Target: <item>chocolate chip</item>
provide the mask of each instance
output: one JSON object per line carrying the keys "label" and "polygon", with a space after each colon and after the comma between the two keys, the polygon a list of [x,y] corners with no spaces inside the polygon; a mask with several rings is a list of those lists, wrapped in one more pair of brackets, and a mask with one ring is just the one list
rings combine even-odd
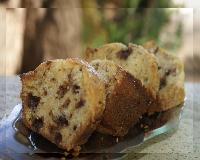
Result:
{"label": "chocolate chip", "polygon": [[76,104],[76,108],[80,108],[80,107],[84,106],[85,102],[86,101],[82,99]]}
{"label": "chocolate chip", "polygon": [[47,94],[46,88],[45,90],[43,87],[43,90],[44,92],[43,93],[45,97]]}
{"label": "chocolate chip", "polygon": [[128,47],[126,50],[122,50],[117,53],[117,56],[118,58],[126,60],[132,52],[132,48]]}
{"label": "chocolate chip", "polygon": [[52,61],[48,61],[47,60],[46,65],[51,65]]}
{"label": "chocolate chip", "polygon": [[44,71],[43,76],[44,78],[46,75],[46,71]]}
{"label": "chocolate chip", "polygon": [[101,101],[97,102],[101,105],[104,103]]}
{"label": "chocolate chip", "polygon": [[[70,82],[72,82],[72,76],[71,73],[68,75],[68,80],[70,84]],[[71,71],[72,72],[72,71]]]}
{"label": "chocolate chip", "polygon": [[105,88],[108,88],[111,83],[110,82],[105,84]]}
{"label": "chocolate chip", "polygon": [[77,94],[77,92],[78,94],[80,90],[80,86],[76,85],[73,85],[73,93]]}
{"label": "chocolate chip", "polygon": [[62,115],[58,117],[57,121],[58,125],[63,126],[68,126],[69,124],[69,123],[66,117],[64,116],[66,115]]}
{"label": "chocolate chip", "polygon": [[51,78],[50,81],[55,82],[57,80],[55,78]]}
{"label": "chocolate chip", "polygon": [[44,75],[45,76],[46,75],[46,71],[50,70],[50,69],[52,62],[53,61],[47,61],[46,64],[46,69]]}
{"label": "chocolate chip", "polygon": [[161,76],[160,83],[160,89],[162,89],[165,85],[166,87],[166,82],[167,84],[166,80],[167,76],[171,75],[175,76],[176,74],[176,68],[171,68],[173,69],[167,69],[165,72],[164,76],[162,78]]}
{"label": "chocolate chip", "polygon": [[164,75],[160,80],[160,85],[159,89],[162,89],[165,85],[166,87],[166,76]]}
{"label": "chocolate chip", "polygon": [[50,114],[48,115],[52,117],[53,115],[52,109],[49,113]]}
{"label": "chocolate chip", "polygon": [[155,47],[153,52],[155,55],[158,51],[159,47],[157,47],[159,46]]}
{"label": "chocolate chip", "polygon": [[60,115],[55,115],[51,112],[49,112],[49,116],[51,116],[53,120],[57,125],[58,127],[62,126],[60,127],[67,126],[69,125],[69,123],[67,118],[64,114]]}
{"label": "chocolate chip", "polygon": [[59,86],[59,91],[58,89],[57,93],[59,97],[59,98],[63,98],[65,94],[69,91],[70,87],[70,86],[67,82],[63,82],[65,83]]}
{"label": "chocolate chip", "polygon": [[32,93],[29,93],[28,96],[28,106],[31,108],[36,108],[37,107],[39,103],[41,98],[36,96],[33,96]]}
{"label": "chocolate chip", "polygon": [[62,135],[60,133],[56,132],[55,135],[54,139],[56,144],[60,144],[60,143],[62,140]]}
{"label": "chocolate chip", "polygon": [[62,106],[62,108],[64,108],[68,107],[69,103],[70,105],[71,100],[70,99],[66,99]]}
{"label": "chocolate chip", "polygon": [[43,127],[44,122],[44,118],[42,117],[36,117],[38,118],[34,118],[32,122],[32,124],[33,128],[37,131],[41,128]]}
{"label": "chocolate chip", "polygon": [[166,87],[166,82],[167,84],[166,80],[167,76],[171,75],[175,76],[176,74],[176,68],[171,68],[173,69],[167,69],[165,72],[164,76],[162,78],[161,76],[160,83],[160,89],[162,89],[165,85]]}
{"label": "chocolate chip", "polygon": [[170,73],[171,72],[169,68],[168,70],[165,71],[165,75],[168,76]]}
{"label": "chocolate chip", "polygon": [[97,63],[93,66],[95,70],[98,70],[99,66],[99,63]]}
{"label": "chocolate chip", "polygon": [[74,127],[73,125],[73,127],[74,132],[77,128],[76,124]]}
{"label": "chocolate chip", "polygon": [[165,71],[165,75],[168,76],[171,74],[172,75],[176,75],[176,68],[171,68],[173,69],[169,69]]}

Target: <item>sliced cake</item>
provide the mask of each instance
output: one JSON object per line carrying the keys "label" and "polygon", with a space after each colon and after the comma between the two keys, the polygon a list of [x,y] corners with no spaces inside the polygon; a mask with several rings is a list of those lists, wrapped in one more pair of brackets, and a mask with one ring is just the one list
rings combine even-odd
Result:
{"label": "sliced cake", "polygon": [[182,62],[179,58],[172,54],[161,48],[153,41],[150,41],[143,45],[151,54],[155,55],[158,65],[158,70],[160,81],[158,96],[160,103],[160,107],[154,109],[152,112],[158,111],[164,111],[183,103],[185,95],[184,88],[184,67]]}
{"label": "sliced cake", "polygon": [[38,133],[59,147],[68,151],[73,149],[76,150],[81,145],[85,143],[90,135],[96,128],[97,125],[100,121],[105,107],[105,89],[104,82],[99,77],[96,71],[87,63],[78,59],[68,59],[66,60],[58,60],[48,61],[38,66],[35,70],[22,75],[21,74],[22,88],[21,94],[23,109],[22,116],[24,124],[33,131]]}
{"label": "sliced cake", "polygon": [[154,56],[148,53],[148,51],[141,46],[133,44],[130,44],[127,46],[121,43],[110,43],[98,48],[87,48],[85,55],[86,60],[90,62],[91,61],[97,59],[105,59],[114,61],[116,63],[122,67],[136,78],[139,79],[146,88],[146,89],[150,91],[155,99],[156,99],[157,94],[159,87],[159,80],[158,69],[156,60]]}
{"label": "sliced cake", "polygon": [[132,127],[147,110],[151,105],[153,99],[154,99],[147,89],[142,85],[141,81],[137,79],[112,61],[106,60],[95,60],[90,63],[96,70],[100,75],[101,79],[105,81],[106,85],[106,105],[102,120],[100,124],[97,128],[97,132],[98,131],[102,133],[117,136],[123,136],[127,134],[129,129]]}

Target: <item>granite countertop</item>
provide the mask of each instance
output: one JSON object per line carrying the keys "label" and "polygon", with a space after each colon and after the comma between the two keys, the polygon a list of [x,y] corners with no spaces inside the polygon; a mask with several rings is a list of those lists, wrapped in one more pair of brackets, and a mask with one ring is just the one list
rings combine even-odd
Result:
{"label": "granite countertop", "polygon": [[[151,140],[145,143],[138,148],[134,152],[127,155],[126,159],[154,160],[157,159],[168,160],[168,159],[172,160],[176,159],[180,160],[189,159],[187,160],[196,159],[200,159],[200,129],[199,125],[200,119],[200,83],[185,82],[186,94],[186,99],[187,97],[186,103],[181,120],[179,128],[175,133],[171,134],[165,134]],[[0,120],[4,119],[11,111],[16,104],[20,103],[20,99],[19,95],[20,91],[20,82],[19,77],[15,76],[10,76],[6,77],[1,75],[0,80]]]}

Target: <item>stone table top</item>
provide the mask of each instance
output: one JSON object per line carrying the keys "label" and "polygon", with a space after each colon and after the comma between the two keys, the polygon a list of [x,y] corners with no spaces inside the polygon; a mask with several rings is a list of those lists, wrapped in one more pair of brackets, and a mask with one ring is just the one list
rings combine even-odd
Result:
{"label": "stone table top", "polygon": [[[169,160],[176,159],[180,160],[189,159],[187,160],[196,159],[200,159],[200,126],[199,128],[200,122],[200,83],[185,82],[186,96],[186,103],[180,123],[179,129],[175,133],[171,134],[164,134],[145,143],[138,148],[134,152],[127,155],[126,159],[154,160],[156,159]],[[4,119],[11,111],[16,105],[20,103],[20,90],[21,86],[20,82],[19,77],[15,76],[1,76],[0,79],[0,120]]]}

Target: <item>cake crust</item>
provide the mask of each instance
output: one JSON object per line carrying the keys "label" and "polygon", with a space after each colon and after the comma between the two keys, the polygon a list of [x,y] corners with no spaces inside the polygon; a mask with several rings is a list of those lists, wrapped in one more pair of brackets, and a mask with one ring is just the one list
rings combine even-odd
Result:
{"label": "cake crust", "polygon": [[123,136],[127,134],[129,129],[136,124],[141,116],[146,113],[149,108],[152,104],[154,99],[151,93],[142,85],[141,81],[132,76],[132,75],[113,62],[108,60],[95,60],[90,63],[101,75],[102,79],[104,79],[106,84],[106,105],[104,113],[101,122],[97,127],[97,131],[105,134],[109,134],[115,136]]}

